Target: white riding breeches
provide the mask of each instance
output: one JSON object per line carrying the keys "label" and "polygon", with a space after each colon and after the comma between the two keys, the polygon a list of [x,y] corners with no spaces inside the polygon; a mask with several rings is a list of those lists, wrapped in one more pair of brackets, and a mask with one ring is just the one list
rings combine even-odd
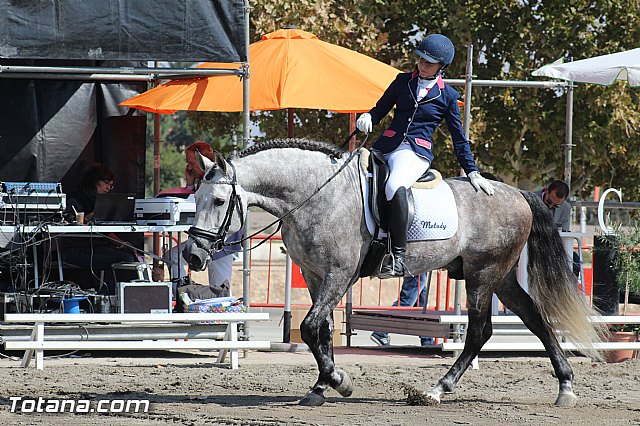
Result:
{"label": "white riding breeches", "polygon": [[395,150],[390,153],[384,155],[390,170],[390,174],[385,187],[385,193],[387,201],[391,200],[397,190],[401,187],[410,188],[428,169],[430,165],[429,160],[416,155],[408,143],[401,143]]}

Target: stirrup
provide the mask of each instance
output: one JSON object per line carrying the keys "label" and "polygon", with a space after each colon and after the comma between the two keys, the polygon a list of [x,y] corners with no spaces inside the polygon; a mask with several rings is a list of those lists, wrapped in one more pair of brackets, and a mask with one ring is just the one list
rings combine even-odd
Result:
{"label": "stirrup", "polygon": [[393,253],[389,253],[383,257],[383,259],[378,276],[381,279],[396,277],[403,277],[405,273],[406,269],[402,258],[397,258]]}

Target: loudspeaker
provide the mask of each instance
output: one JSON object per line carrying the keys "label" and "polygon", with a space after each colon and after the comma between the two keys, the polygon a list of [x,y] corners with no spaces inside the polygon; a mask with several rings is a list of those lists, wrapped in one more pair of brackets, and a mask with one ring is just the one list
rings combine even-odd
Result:
{"label": "loudspeaker", "polygon": [[171,313],[172,285],[170,282],[119,282],[117,285],[117,300],[120,313]]}

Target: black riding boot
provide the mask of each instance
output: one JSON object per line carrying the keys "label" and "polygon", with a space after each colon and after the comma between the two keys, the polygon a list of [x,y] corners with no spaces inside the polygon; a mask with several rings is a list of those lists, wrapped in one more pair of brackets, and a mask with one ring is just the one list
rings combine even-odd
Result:
{"label": "black riding boot", "polygon": [[400,187],[396,192],[388,205],[388,224],[391,246],[391,254],[386,256],[383,261],[380,271],[379,277],[383,279],[395,276],[404,276],[405,272],[405,264],[404,264],[406,248],[408,226],[408,205],[406,193],[406,188]]}

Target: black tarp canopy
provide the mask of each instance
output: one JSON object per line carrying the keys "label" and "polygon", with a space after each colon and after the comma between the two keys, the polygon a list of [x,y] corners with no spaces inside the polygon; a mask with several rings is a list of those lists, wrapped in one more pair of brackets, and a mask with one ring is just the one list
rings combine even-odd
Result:
{"label": "black tarp canopy", "polygon": [[[0,66],[144,67],[148,61],[206,61],[229,62],[246,61],[244,0],[0,0]],[[118,103],[147,89],[146,83],[105,81],[91,82],[79,75],[77,80],[20,78],[0,73],[0,181],[40,181],[63,182],[63,190],[71,190],[81,172],[91,162],[101,162],[112,168],[117,177],[116,190],[144,196],[144,177],[146,122],[144,114],[117,107]]]}
{"label": "black tarp canopy", "polygon": [[0,0],[0,57],[18,59],[38,59],[133,60],[240,62],[246,61],[246,50],[244,34],[244,1],[234,0]]}

